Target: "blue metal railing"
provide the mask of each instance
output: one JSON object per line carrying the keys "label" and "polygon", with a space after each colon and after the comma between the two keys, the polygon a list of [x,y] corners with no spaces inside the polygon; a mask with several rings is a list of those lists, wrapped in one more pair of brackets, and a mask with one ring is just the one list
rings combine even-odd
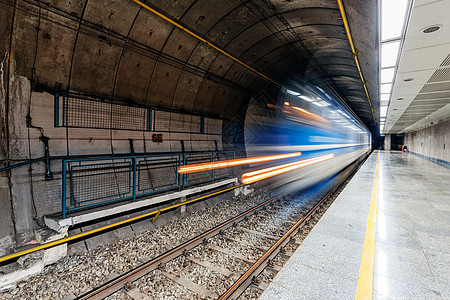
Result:
{"label": "blue metal railing", "polygon": [[134,200],[139,197],[171,190],[181,190],[188,186],[209,182],[221,179],[234,177],[234,168],[230,168],[206,171],[196,173],[180,175],[177,170],[180,165],[215,161],[220,160],[233,159],[235,155],[234,151],[216,151],[196,153],[151,155],[80,159],[67,159],[62,161],[62,215],[64,219],[68,213],[97,206],[125,200]]}

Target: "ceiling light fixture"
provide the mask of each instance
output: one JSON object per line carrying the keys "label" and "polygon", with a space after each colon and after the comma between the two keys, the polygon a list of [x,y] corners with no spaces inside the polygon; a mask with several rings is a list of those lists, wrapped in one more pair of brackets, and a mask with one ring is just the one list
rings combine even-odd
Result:
{"label": "ceiling light fixture", "polygon": [[[386,117],[389,104],[390,94],[392,91],[398,66],[400,60],[402,44],[406,33],[408,16],[412,6],[412,0],[380,0],[381,26],[380,53],[380,71],[379,69],[380,86],[379,92],[380,98],[380,117]],[[380,127],[380,132],[383,132],[383,126]],[[404,80],[407,81],[411,81],[415,78],[411,78],[410,80]],[[390,117],[393,115],[389,112]]]}
{"label": "ceiling light fixture", "polygon": [[432,25],[427,27],[422,30],[422,33],[427,34],[435,32],[442,28],[442,25]]}

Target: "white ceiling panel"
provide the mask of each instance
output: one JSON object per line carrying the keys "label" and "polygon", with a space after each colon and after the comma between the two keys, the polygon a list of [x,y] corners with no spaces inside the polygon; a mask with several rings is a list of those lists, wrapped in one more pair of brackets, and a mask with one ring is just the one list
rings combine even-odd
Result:
{"label": "white ceiling panel", "polygon": [[[450,113],[450,111],[443,109],[447,100],[443,98],[439,100],[422,100],[434,98],[434,96],[444,95],[447,90],[447,70],[443,70],[442,64],[450,53],[450,0],[437,1],[415,0],[402,51],[391,99],[383,132],[388,133],[396,133],[421,126],[430,120],[436,112],[441,112],[435,115],[442,119],[442,113]],[[422,33],[423,29],[432,25],[439,25],[441,28],[435,32],[427,34]],[[429,83],[431,78],[439,79],[439,85],[433,86]],[[415,78],[411,81],[403,81],[409,78]],[[397,98],[405,98],[398,102]]]}
{"label": "white ceiling panel", "polygon": [[436,69],[442,62],[446,58],[450,51],[450,41],[449,43],[417,49],[406,51],[404,50],[401,55],[400,66],[399,73]]}
{"label": "white ceiling panel", "polygon": [[[449,2],[450,1],[437,1],[431,2],[425,5],[418,6],[416,2],[411,15],[411,21],[408,27],[407,38],[404,47],[404,51],[423,48],[450,43],[449,38],[450,34]],[[443,27],[436,32],[431,34],[426,34],[422,32],[423,29],[433,25],[440,25]]]}

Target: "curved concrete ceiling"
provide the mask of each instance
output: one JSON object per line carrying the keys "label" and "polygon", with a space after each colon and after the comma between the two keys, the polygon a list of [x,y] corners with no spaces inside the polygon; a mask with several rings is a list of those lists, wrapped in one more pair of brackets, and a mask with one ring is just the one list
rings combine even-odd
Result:
{"label": "curved concrete ceiling", "polygon": [[[233,118],[249,100],[251,94],[263,90],[274,90],[275,85],[221,53],[130,0],[76,0],[70,1],[0,0],[0,54],[11,52],[11,70],[49,88],[69,90],[146,105]],[[355,64],[336,1],[324,0],[152,0],[145,3],[272,79],[285,85],[292,81],[314,80],[330,87],[338,93],[373,132],[377,132],[366,96]],[[360,51],[359,58],[375,111],[375,116],[379,116],[378,85],[378,60],[377,1],[346,0],[344,3],[356,48]]]}

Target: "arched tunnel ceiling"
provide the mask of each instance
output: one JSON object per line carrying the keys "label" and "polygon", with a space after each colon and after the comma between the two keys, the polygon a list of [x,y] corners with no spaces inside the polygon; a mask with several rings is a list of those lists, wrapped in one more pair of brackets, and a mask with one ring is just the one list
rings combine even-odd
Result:
{"label": "arched tunnel ceiling", "polygon": [[[130,0],[74,0],[70,1],[0,0],[1,34],[0,54],[11,52],[11,71],[47,87],[74,91],[141,104],[231,118],[237,114],[249,100],[251,94],[263,89],[274,89],[273,84],[202,42]],[[285,84],[291,80],[317,80],[335,90],[374,133],[378,131],[375,127],[370,108],[351,51],[337,3],[332,0],[148,0],[145,3],[278,82]],[[378,117],[378,62],[377,1],[344,0],[344,3],[353,37],[375,111]]]}

